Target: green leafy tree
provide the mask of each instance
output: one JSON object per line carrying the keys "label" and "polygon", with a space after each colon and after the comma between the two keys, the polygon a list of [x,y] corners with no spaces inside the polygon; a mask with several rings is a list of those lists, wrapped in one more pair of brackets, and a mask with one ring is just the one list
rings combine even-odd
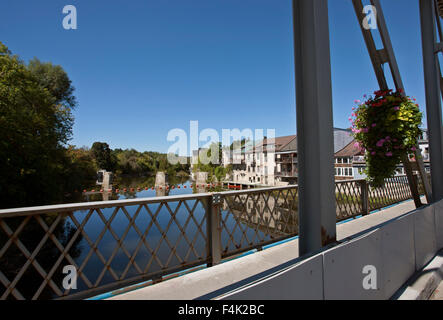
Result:
{"label": "green leafy tree", "polygon": [[37,79],[42,86],[48,90],[55,99],[55,104],[61,104],[72,109],[77,105],[76,97],[73,94],[75,89],[72,85],[72,83],[67,74],[61,66],[50,63],[42,63],[39,59],[35,58],[28,63],[28,69]]}
{"label": "green leafy tree", "polygon": [[0,199],[2,207],[7,207],[33,205],[51,202],[59,200],[63,194],[64,176],[63,163],[65,155],[65,145],[71,136],[73,119],[69,109],[65,108],[57,98],[53,96],[49,90],[42,85],[38,76],[28,69],[24,63],[16,56],[12,54],[4,44],[0,42]]}
{"label": "green leafy tree", "polygon": [[[198,158],[198,162],[193,168],[194,173],[199,171],[202,172],[208,172],[208,182],[212,182],[219,181],[223,180],[225,178],[226,174],[232,171],[232,166],[224,167],[221,165],[222,161],[222,145],[219,141],[219,143],[212,143],[208,149],[206,155],[208,159],[212,159],[212,154],[213,150],[217,150],[218,154],[217,160],[214,164],[211,160],[209,163],[205,164],[202,163],[200,157]],[[243,145],[246,141],[244,138],[241,142]],[[233,144],[231,144],[230,148],[233,148]]]}
{"label": "green leafy tree", "polygon": [[94,142],[91,149],[91,152],[96,162],[99,169],[105,169],[109,171],[111,171],[115,169],[115,158],[111,155],[111,150],[108,144],[104,142]]}

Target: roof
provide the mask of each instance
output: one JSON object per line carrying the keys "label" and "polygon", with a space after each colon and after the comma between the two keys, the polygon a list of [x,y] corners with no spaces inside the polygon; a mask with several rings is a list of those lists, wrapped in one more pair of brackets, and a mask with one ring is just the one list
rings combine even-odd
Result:
{"label": "roof", "polygon": [[295,151],[297,146],[296,141],[296,135],[291,135],[289,136],[277,137],[273,139],[269,139],[265,138],[255,147],[261,151],[267,148],[265,147],[269,144],[275,144],[275,148],[273,151],[275,152],[293,150]]}
{"label": "roof", "polygon": [[334,156],[337,157],[350,157],[358,155],[363,155],[361,148],[355,146],[356,142],[355,138],[354,140],[353,140],[343,148],[337,152],[336,152]]}
{"label": "roof", "polygon": [[339,151],[345,147],[347,145],[353,140],[353,138],[351,134],[351,130],[348,129],[334,128],[334,153]]}

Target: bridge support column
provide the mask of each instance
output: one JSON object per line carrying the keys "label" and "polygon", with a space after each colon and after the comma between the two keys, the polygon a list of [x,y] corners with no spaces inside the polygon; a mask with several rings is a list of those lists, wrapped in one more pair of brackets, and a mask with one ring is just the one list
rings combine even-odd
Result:
{"label": "bridge support column", "polygon": [[420,15],[421,23],[425,86],[426,101],[427,119],[429,140],[430,156],[431,177],[432,185],[432,198],[434,202],[443,199],[443,137],[442,116],[440,91],[439,66],[436,48],[436,31],[435,26],[436,16],[434,4],[434,0],[420,0]]}
{"label": "bridge support column", "polygon": [[299,251],[301,255],[315,251],[330,243],[335,242],[336,238],[335,186],[334,179],[334,150],[330,54],[327,0],[293,0],[294,38],[295,58],[296,92],[297,134],[299,168]]}

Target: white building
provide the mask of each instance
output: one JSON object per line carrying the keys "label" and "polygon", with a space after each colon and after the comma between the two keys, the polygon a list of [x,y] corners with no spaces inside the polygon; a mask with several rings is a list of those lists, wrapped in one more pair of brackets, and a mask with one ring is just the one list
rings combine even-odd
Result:
{"label": "white building", "polygon": [[[246,143],[244,147],[233,154],[234,163],[233,168],[233,182],[240,183],[265,185],[272,186],[292,184],[297,183],[298,174],[297,141],[295,134],[290,136],[278,137],[274,139],[263,139],[263,141],[256,142],[255,148],[252,142]],[[352,141],[351,131],[347,129],[334,128],[334,150],[339,151]],[[223,161],[230,158],[226,156]]]}

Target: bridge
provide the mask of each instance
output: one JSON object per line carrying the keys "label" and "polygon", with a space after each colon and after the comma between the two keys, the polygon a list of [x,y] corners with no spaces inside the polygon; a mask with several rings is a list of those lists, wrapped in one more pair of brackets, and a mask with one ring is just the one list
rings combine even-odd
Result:
{"label": "bridge", "polygon": [[[298,256],[299,215],[298,208],[298,185],[284,187],[261,188],[213,193],[206,193],[122,200],[93,202],[0,210],[0,280],[3,285],[0,299],[68,299],[89,298],[103,294],[111,296],[119,292],[133,290],[140,287],[156,287],[161,282],[200,270],[211,269],[228,261],[244,267],[243,256],[257,249],[267,256],[266,248],[283,243],[286,251],[282,263]],[[338,225],[339,230],[346,228],[350,220],[361,221],[356,217],[381,217],[384,221],[393,218],[393,214],[385,211],[374,214],[378,209],[396,205],[394,217],[411,209],[411,202],[403,203],[412,198],[405,175],[386,180],[385,188],[376,189],[368,188],[365,180],[336,181],[336,221],[345,223]],[[77,289],[63,289],[62,282],[64,277],[63,268],[67,265],[74,266],[77,271]],[[252,272],[250,266],[241,272]],[[296,245],[288,249],[291,243]],[[184,295],[179,298],[191,298]]]}
{"label": "bridge", "polygon": [[[426,95],[426,107],[430,154],[431,176],[429,182],[420,163],[420,153],[416,154],[419,176],[415,179],[408,159],[403,160],[407,175],[388,179],[383,189],[372,189],[363,181],[333,182],[333,133],[331,75],[327,0],[293,0],[297,103],[297,119],[299,186],[290,186],[116,201],[108,201],[0,210],[0,299],[36,299],[125,298],[266,299],[360,299],[427,298],[441,279],[433,270],[442,270],[443,225],[443,134],[438,53],[443,51],[443,35],[435,7],[443,1],[419,0]],[[404,90],[379,0],[370,0],[377,9],[378,32],[384,46],[377,49],[371,30],[361,28],[380,88],[385,91],[388,87],[383,65],[388,64],[397,91]],[[65,266],[72,266],[77,273],[76,286],[64,286]],[[364,17],[362,0],[352,0],[360,24]],[[368,273],[375,277],[368,288],[362,283]],[[425,288],[418,292],[415,286],[423,282]],[[373,209],[384,209],[376,214]],[[421,189],[426,199],[419,195]]]}

